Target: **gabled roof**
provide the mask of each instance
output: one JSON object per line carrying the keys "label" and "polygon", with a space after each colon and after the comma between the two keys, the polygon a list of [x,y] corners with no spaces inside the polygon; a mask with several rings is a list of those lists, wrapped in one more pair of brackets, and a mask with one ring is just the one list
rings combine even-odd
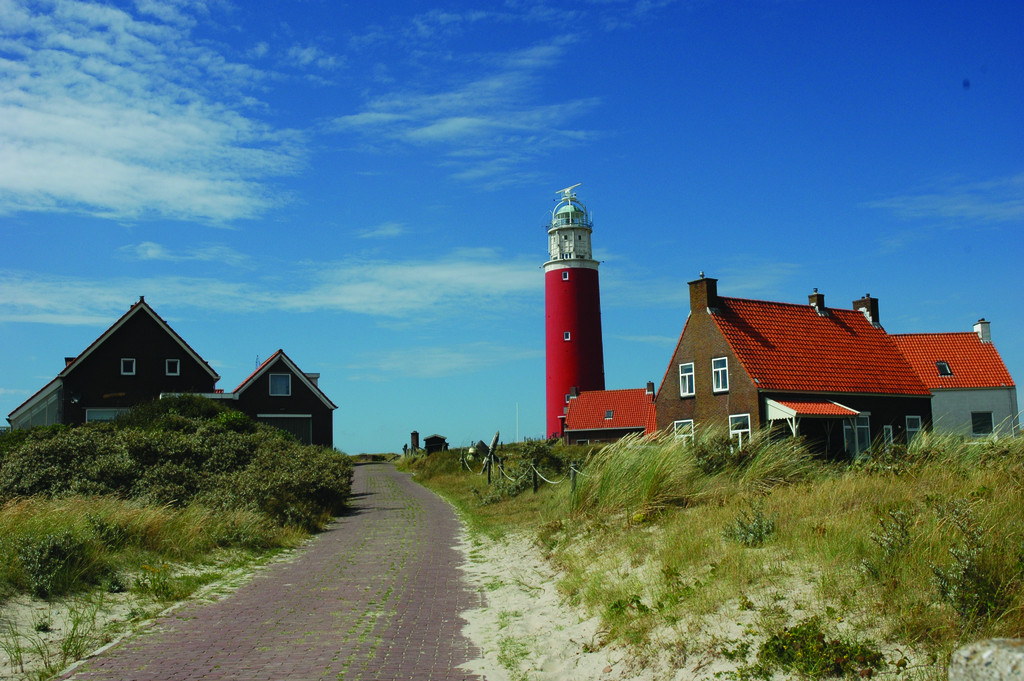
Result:
{"label": "gabled roof", "polygon": [[[956,332],[952,333],[898,334],[890,336],[926,386],[931,389],[962,388],[988,388],[1013,387],[1014,383],[993,343],[982,342],[978,335],[972,332]],[[952,375],[940,376],[937,365],[940,361],[948,363]]]}
{"label": "gabled roof", "polygon": [[67,376],[73,370],[104,342],[136,314],[145,313],[152,317],[162,329],[176,341],[183,349],[191,357],[205,369],[216,382],[220,377],[199,354],[194,351],[145,301],[141,296],[140,300],[131,306],[128,311],[72,361],[57,375],[62,378]]}
{"label": "gabled roof", "polygon": [[829,308],[822,315],[812,306],[735,298],[718,297],[718,310],[711,315],[746,371],[760,390],[797,391],[801,392],[930,395],[929,391],[885,331],[872,325],[860,311]]}
{"label": "gabled roof", "polygon": [[150,315],[165,332],[169,335],[181,346],[183,350],[206,370],[216,382],[221,378],[167,323],[145,302],[144,297],[140,297],[139,301],[133,304],[126,313],[122,316],[80,354],[70,361],[66,361],[66,365],[59,374],[31,397],[12,411],[9,418],[13,418],[16,414],[44,393],[56,380],[65,378],[104,342],[136,314],[143,313]]}
{"label": "gabled roof", "polygon": [[338,407],[320,390],[318,386],[312,383],[301,369],[285,354],[283,350],[279,349],[259,366],[254,372],[235,388],[234,394],[239,395],[251,386],[255,380],[263,374],[275,363],[280,360],[316,395],[320,398],[329,409],[334,410]]}
{"label": "gabled roof", "polygon": [[[632,389],[581,392],[577,398],[570,399],[565,428],[569,430],[583,430],[637,428],[643,428],[645,433],[650,433],[656,430],[654,397],[642,388]],[[607,411],[612,411],[612,419],[605,419]]]}

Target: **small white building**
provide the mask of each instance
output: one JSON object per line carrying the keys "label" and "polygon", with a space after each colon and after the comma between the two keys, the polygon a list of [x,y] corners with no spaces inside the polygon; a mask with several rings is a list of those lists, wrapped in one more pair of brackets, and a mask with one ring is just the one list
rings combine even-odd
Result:
{"label": "small white building", "polygon": [[890,336],[932,393],[933,428],[937,431],[951,431],[982,438],[991,434],[1013,436],[1019,432],[1020,418],[1015,385],[991,339],[990,322],[982,319],[974,325],[974,332],[915,334],[895,334]]}

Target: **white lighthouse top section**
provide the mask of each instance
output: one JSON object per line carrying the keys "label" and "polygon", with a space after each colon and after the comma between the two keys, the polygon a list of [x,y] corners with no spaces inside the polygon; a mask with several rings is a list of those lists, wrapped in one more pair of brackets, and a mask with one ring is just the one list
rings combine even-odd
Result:
{"label": "white lighthouse top section", "polygon": [[552,211],[551,221],[548,226],[550,260],[545,264],[545,270],[555,269],[561,267],[584,267],[596,269],[597,262],[592,259],[591,235],[592,231],[592,220],[586,207],[579,199],[574,191],[578,184],[556,192],[562,196]]}

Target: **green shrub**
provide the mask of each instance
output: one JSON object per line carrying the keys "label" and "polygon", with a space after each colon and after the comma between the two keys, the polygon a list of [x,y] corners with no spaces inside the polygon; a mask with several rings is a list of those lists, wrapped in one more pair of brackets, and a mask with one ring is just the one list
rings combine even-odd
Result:
{"label": "green shrub", "polygon": [[30,591],[39,598],[46,598],[67,593],[78,585],[87,568],[90,559],[87,544],[69,530],[58,533],[25,539],[18,552],[22,568],[22,574]]}
{"label": "green shrub", "polygon": [[766,515],[763,502],[751,501],[749,509],[740,509],[740,515],[723,531],[723,535],[726,539],[734,541],[749,548],[761,546],[774,535],[776,528],[775,518]]}
{"label": "green shrub", "polygon": [[789,673],[812,678],[839,677],[855,673],[863,677],[872,676],[875,671],[887,666],[883,656],[871,642],[860,643],[850,641],[842,637],[828,637],[817,617],[812,617],[768,637],[759,649],[755,667],[741,670],[741,675],[754,676],[769,680],[776,669]]}
{"label": "green shrub", "polygon": [[162,398],[134,406],[128,411],[120,415],[114,422],[116,428],[154,429],[175,421],[164,421],[164,417],[173,416],[202,420],[213,419],[229,408],[220,402],[194,394],[184,394],[178,396]]}

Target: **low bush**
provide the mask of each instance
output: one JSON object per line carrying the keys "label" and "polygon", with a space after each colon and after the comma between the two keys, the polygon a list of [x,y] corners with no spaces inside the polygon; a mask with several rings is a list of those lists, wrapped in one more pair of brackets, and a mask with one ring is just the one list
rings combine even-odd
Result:
{"label": "low bush", "polygon": [[52,595],[66,593],[74,588],[88,574],[88,563],[92,563],[89,548],[85,542],[68,529],[57,533],[25,538],[18,549],[22,578],[31,593],[40,598],[47,598]]}

